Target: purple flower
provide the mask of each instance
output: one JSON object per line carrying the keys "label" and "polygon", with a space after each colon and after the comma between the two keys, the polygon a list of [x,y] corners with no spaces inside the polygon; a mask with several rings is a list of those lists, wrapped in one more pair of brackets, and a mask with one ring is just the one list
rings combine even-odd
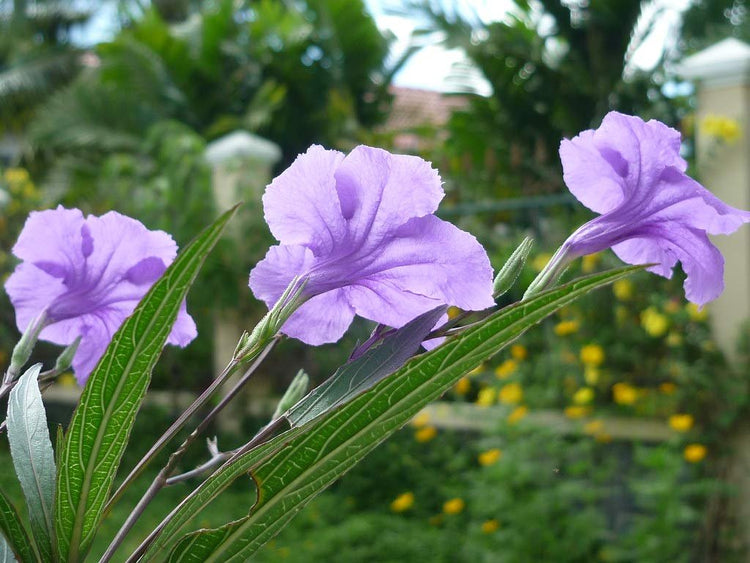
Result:
{"label": "purple flower", "polygon": [[604,119],[598,130],[586,130],[571,140],[562,140],[560,151],[565,182],[572,193],[582,204],[601,215],[585,224],[572,234],[558,252],[557,261],[566,263],[573,258],[611,248],[623,262],[634,264],[656,264],[648,270],[670,279],[674,265],[680,261],[687,276],[684,286],[687,299],[701,306],[715,298],[723,291],[723,257],[706,234],[730,234],[750,219],[750,213],[725,204],[685,173],[687,165],[679,153],[680,133],[655,120],[644,122],[639,118],[611,112]]}
{"label": "purple flower", "polygon": [[269,185],[263,198],[266,221],[281,244],[270,248],[265,258],[251,271],[249,284],[254,294],[271,308],[295,276],[307,279],[303,295],[308,299],[284,324],[282,332],[313,345],[336,341],[343,335],[356,314],[385,325],[400,327],[418,315],[445,303],[469,310],[481,310],[492,306],[492,270],[485,251],[475,238],[433,215],[444,194],[438,174],[426,161],[414,156],[394,155],[379,149],[359,145],[348,155],[314,145]]}
{"label": "purple flower", "polygon": [[[83,384],[100,359],[114,334],[155,281],[176,256],[177,247],[171,236],[162,231],[149,231],[140,222],[112,211],[100,217],[91,215],[85,218],[79,209],[57,209],[31,213],[12,252],[23,261],[5,283],[5,288],[15,309],[17,326],[23,332],[36,316],[46,310],[47,320],[39,338],[61,345],[70,345],[81,335],[81,341],[73,360],[73,368],[79,382]],[[185,346],[197,335],[196,326],[183,305],[168,340],[170,344]]]}

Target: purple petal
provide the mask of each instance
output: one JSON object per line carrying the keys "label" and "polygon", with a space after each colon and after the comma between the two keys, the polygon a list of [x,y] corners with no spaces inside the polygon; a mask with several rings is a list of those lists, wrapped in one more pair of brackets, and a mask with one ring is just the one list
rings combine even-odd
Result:
{"label": "purple petal", "polygon": [[[38,262],[46,264],[51,269],[53,264],[57,265],[56,271],[60,272],[73,270],[80,262],[79,251],[83,245],[81,228],[84,224],[83,214],[77,209],[68,210],[58,206],[56,210],[32,211],[26,221],[17,241],[12,250],[14,255],[27,262]],[[54,277],[65,277],[57,275]]]}
{"label": "purple petal", "polygon": [[[381,246],[375,259],[359,276],[370,285],[381,283],[401,288],[405,292],[429,298],[444,304],[451,305],[467,310],[480,310],[493,306],[492,289],[492,269],[485,251],[475,237],[432,215],[413,219],[393,232],[391,237]],[[351,272],[352,278],[357,273]]]}
{"label": "purple petal", "polygon": [[359,316],[394,328],[400,328],[417,316],[430,310],[442,304],[440,300],[434,299],[404,290],[396,283],[384,280],[364,280],[345,289],[347,300]]}
{"label": "purple petal", "polygon": [[274,305],[295,276],[308,272],[312,267],[314,260],[313,252],[304,246],[290,245],[278,245],[270,248],[264,259],[257,264],[250,274],[249,281],[249,286],[256,297],[265,302],[269,308]]}
{"label": "purple petal", "polygon": [[131,283],[138,285],[149,284],[149,286],[155,282],[166,270],[166,266],[161,258],[151,256],[140,261],[130,268],[125,272],[124,279]]}
{"label": "purple petal", "polygon": [[349,327],[355,315],[354,310],[348,302],[343,289],[336,289],[313,297],[299,308],[286,322],[280,331],[310,345],[319,345],[338,341]]}
{"label": "purple petal", "polygon": [[444,195],[439,175],[429,163],[418,157],[405,155],[393,155],[383,150],[365,146],[358,146],[348,154],[336,171],[336,185],[343,214],[348,221],[350,238],[357,244],[363,244],[368,236],[368,244],[377,243],[382,236],[413,218],[425,216],[434,212]]}
{"label": "purple petal", "polygon": [[311,146],[307,152],[297,157],[293,164],[274,180],[267,188],[263,198],[265,218],[274,236],[282,243],[292,245],[305,245],[317,253],[330,251],[336,241],[344,236],[346,229],[337,194],[334,177],[335,171],[345,156],[338,151],[326,150],[319,146]]}
{"label": "purple petal", "polygon": [[[22,334],[35,317],[57,299],[65,293],[67,289],[62,280],[29,263],[24,262],[18,265],[15,270],[6,281],[4,287],[16,312],[16,323],[19,330]],[[58,344],[70,344],[75,338],[62,342],[44,337],[42,338]]]}
{"label": "purple petal", "polygon": [[81,341],[72,362],[72,366],[77,380],[82,387],[86,382],[103,355],[114,333],[105,325],[97,322],[94,318],[92,324],[87,324],[80,328]]}

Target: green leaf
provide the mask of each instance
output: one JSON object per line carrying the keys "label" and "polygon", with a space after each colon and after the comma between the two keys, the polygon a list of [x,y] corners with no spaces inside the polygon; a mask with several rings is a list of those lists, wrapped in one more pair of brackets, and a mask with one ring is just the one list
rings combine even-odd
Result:
{"label": "green leaf", "polygon": [[532,326],[589,291],[626,276],[641,267],[631,267],[586,277],[501,310],[432,351],[413,358],[400,369],[351,401],[275,438],[263,446],[263,450],[236,456],[205,481],[179,509],[150,550],[144,561],[161,560],[176,531],[192,516],[233,480],[249,470],[258,487],[257,500],[249,515],[221,530],[200,530],[183,537],[173,549],[173,561],[245,561],[280,530],[303,506],[360,460],[428,403],[437,398],[466,373],[510,343]]}
{"label": "green leaf", "polygon": [[165,344],[182,303],[204,260],[218,240],[237,207],[224,214],[184,249],[141,301],[136,309],[117,332],[102,358],[88,380],[65,437],[58,477],[55,510],[55,520],[60,560],[79,561],[87,552],[97,528],[136,415],[150,381],[151,372]]}
{"label": "green leaf", "polygon": [[[9,548],[22,563],[33,563],[39,560],[36,554],[35,550],[23,525],[16,509],[4,493],[0,490],[0,531],[2,531],[3,547],[3,554]],[[16,561],[13,557],[8,558],[5,554],[4,557],[0,557],[0,561]]]}
{"label": "green leaf", "polygon": [[300,426],[338,405],[346,402],[369,389],[399,368],[418,351],[425,338],[445,313],[447,307],[439,307],[419,316],[384,338],[377,347],[369,350],[359,358],[349,362],[340,368],[329,378],[290,409],[285,416],[292,426]]}
{"label": "green leaf", "polygon": [[0,535],[0,563],[16,563],[16,560],[12,551],[8,543],[2,535]]}
{"label": "green leaf", "polygon": [[36,364],[25,372],[11,391],[8,404],[7,428],[13,464],[26,499],[32,532],[43,560],[53,560],[52,538],[54,533],[53,516],[53,509],[55,482],[55,464],[53,450],[49,435],[45,410],[38,384],[38,377],[43,364]]}

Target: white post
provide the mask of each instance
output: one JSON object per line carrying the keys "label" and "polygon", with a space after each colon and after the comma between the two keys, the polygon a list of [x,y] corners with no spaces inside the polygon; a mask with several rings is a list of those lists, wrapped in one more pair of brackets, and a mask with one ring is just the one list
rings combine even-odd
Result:
{"label": "white post", "polygon": [[[696,133],[698,168],[702,183],[720,198],[735,207],[750,210],[750,90],[750,45],[730,37],[684,60],[680,68],[682,76],[695,81],[698,104],[696,115]],[[719,345],[729,358],[736,359],[736,346],[740,328],[750,317],[750,227],[746,226],[730,237],[716,237],[714,241],[725,257],[725,290],[721,297],[710,305],[713,329]],[[746,417],[737,423],[725,441],[732,454],[726,477],[736,491],[730,504],[730,519],[737,526],[735,542],[746,549],[750,548],[750,418]],[[714,126],[722,120],[733,125],[724,134]]]}
{"label": "white post", "polygon": [[[236,131],[209,143],[205,153],[206,160],[213,166],[212,184],[217,208],[222,212],[241,201],[259,201],[266,184],[270,181],[274,164],[281,158],[281,149],[270,141],[244,131]],[[214,374],[220,373],[233,354],[236,345],[243,331],[252,328],[233,310],[215,311],[214,320]],[[219,417],[219,424],[223,430],[236,432],[240,430],[242,416],[247,409],[234,407],[227,410]],[[242,219],[242,209],[238,216],[228,227],[228,236],[238,236]],[[262,378],[258,378],[253,388],[254,396],[268,394],[269,390],[263,386]],[[226,390],[231,382],[224,386]]]}

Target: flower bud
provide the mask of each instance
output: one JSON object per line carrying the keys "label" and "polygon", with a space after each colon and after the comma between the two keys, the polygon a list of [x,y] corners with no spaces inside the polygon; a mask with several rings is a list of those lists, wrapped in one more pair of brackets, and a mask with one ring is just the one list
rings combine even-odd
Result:
{"label": "flower bud", "polygon": [[524,266],[531,250],[534,244],[534,240],[530,237],[526,237],[514,251],[498,273],[493,282],[493,297],[496,298],[504,294],[513,286]]}
{"label": "flower bud", "polygon": [[279,402],[273,415],[272,419],[275,420],[301,399],[307,392],[309,385],[309,377],[303,370],[299,370],[283,396]]}

